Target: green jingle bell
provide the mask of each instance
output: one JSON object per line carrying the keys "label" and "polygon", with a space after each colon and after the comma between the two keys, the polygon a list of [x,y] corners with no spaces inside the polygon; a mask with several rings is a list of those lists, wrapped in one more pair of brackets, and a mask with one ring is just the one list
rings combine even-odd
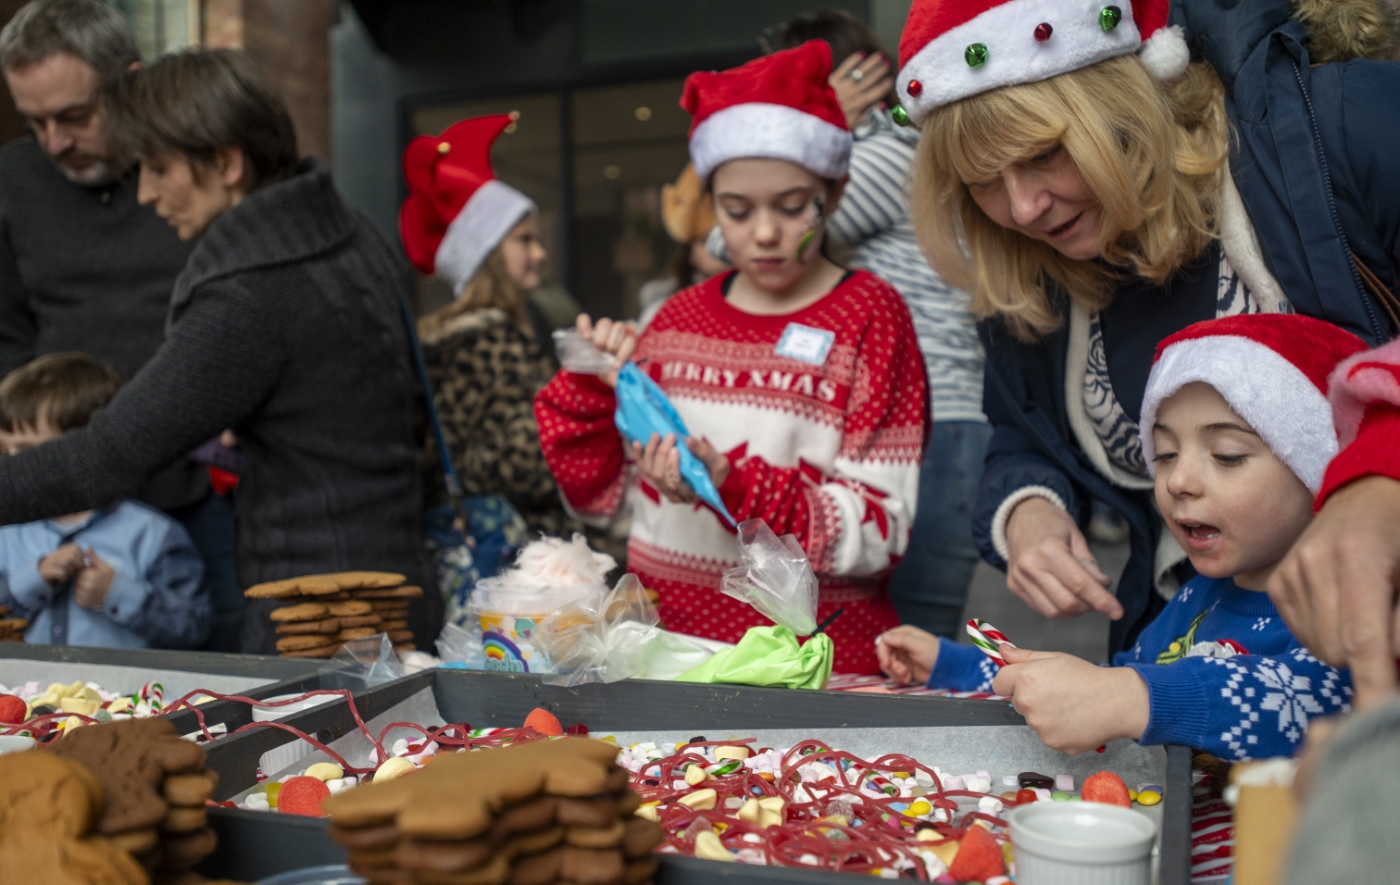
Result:
{"label": "green jingle bell", "polygon": [[965,51],[965,60],[968,65],[975,68],[985,65],[988,59],[988,50],[986,44],[982,43],[973,43],[968,46]]}
{"label": "green jingle bell", "polygon": [[1120,7],[1110,5],[1101,10],[1099,18],[1099,22],[1103,31],[1108,32],[1114,30],[1121,22],[1123,15],[1122,11]]}
{"label": "green jingle bell", "polygon": [[907,127],[912,126],[912,121],[907,112],[902,105],[895,105],[891,110],[891,117],[896,124],[903,127]]}

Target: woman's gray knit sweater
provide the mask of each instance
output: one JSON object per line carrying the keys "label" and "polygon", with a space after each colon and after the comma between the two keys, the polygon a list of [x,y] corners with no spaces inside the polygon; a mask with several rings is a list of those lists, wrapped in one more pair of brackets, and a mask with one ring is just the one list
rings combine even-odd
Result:
{"label": "woman's gray knit sweater", "polygon": [[[310,573],[365,569],[404,572],[415,584],[429,580],[419,535],[421,493],[413,422],[416,388],[400,303],[409,281],[406,264],[371,223],[350,211],[338,196],[325,167],[307,161],[293,178],[254,192],[210,225],[175,284],[166,342],[152,359],[84,429],[0,462],[0,523],[17,523],[80,511],[133,494],[152,473],[226,429],[236,432],[248,462],[236,495],[236,570],[241,586]],[[430,647],[441,621],[441,598],[430,591],[409,618],[418,642]],[[243,650],[271,652],[276,641],[261,604],[250,608]]]}

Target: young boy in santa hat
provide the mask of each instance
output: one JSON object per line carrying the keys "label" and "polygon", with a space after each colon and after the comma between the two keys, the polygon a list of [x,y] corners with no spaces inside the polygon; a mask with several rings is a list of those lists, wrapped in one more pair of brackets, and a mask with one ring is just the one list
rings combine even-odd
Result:
{"label": "young boy in santa hat", "polygon": [[1351,688],[1348,672],[1323,665],[1290,633],[1264,589],[1271,574],[1312,519],[1313,501],[1338,445],[1327,395],[1327,377],[1336,364],[1367,347],[1360,339],[1329,324],[1300,315],[1239,315],[1195,324],[1161,342],[1143,399],[1144,456],[1155,479],[1155,503],[1197,572],[1138,637],[1133,647],[1114,656],[1112,667],[1100,667],[1070,655],[1000,646],[1007,665],[1000,670],[977,648],[950,643],[911,627],[897,627],[877,641],[882,666],[896,679],[952,689],[990,691],[1007,695],[1049,747],[1078,753],[1126,736],[1146,744],[1183,743],[1231,760],[1292,754],[1305,735],[1309,718],[1348,710]]}
{"label": "young boy in santa hat", "polygon": [[[689,148],[698,175],[710,185],[718,220],[734,269],[673,296],[639,337],[629,324],[581,317],[577,330],[622,363],[632,358],[668,394],[692,435],[684,443],[708,468],[725,506],[737,521],[761,517],[776,534],[794,533],[820,581],[819,622],[841,608],[845,611],[829,628],[837,672],[878,673],[872,639],[898,622],[884,590],[892,567],[906,548],[928,415],[925,374],[910,314],[895,289],[869,272],[844,270],[822,255],[823,224],[839,200],[853,140],[829,79],[832,58],[827,44],[814,41],[721,73],[696,73],[687,80],[682,105],[694,115]],[[536,410],[545,454],[571,507],[603,522],[630,511],[629,568],[659,594],[659,614],[669,629],[733,642],[766,618],[719,590],[723,572],[739,560],[734,531],[680,479],[678,440],[653,438],[647,445],[626,447],[614,424],[614,379],[561,372],[536,398]]]}

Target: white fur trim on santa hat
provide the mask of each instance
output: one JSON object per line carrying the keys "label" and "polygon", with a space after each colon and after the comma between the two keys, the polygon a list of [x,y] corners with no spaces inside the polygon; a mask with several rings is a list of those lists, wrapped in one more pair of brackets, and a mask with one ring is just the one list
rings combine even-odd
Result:
{"label": "white fur trim on santa hat", "polygon": [[1326,467],[1339,449],[1330,406],[1325,395],[1296,365],[1265,344],[1239,336],[1211,336],[1180,341],[1167,348],[1152,369],[1144,396],[1140,426],[1144,459],[1155,477],[1155,448],[1152,432],[1160,403],[1189,383],[1202,381],[1217,390],[1236,413],[1250,424],[1277,457],[1284,462],[1315,495],[1320,490]]}
{"label": "white fur trim on santa hat", "polygon": [[493,179],[480,186],[449,225],[435,255],[435,273],[449,284],[455,297],[460,296],[463,289],[486,259],[525,215],[536,210],[536,206],[531,199],[503,182]]}
{"label": "white fur trim on santa hat", "polygon": [[[909,59],[897,76],[899,100],[916,125],[934,108],[1003,86],[1040,81],[1138,50],[1141,40],[1129,2],[1120,3],[1123,17],[1117,27],[1106,33],[1098,23],[1104,3],[1099,0],[1009,0],[931,40]],[[965,56],[967,46],[978,42],[987,46],[987,61],[979,67],[968,66]],[[1034,30],[1040,22],[1051,25],[1054,33],[1043,43],[1034,39]],[[911,95],[907,86],[912,79],[920,82],[919,96]]]}
{"label": "white fur trim on santa hat", "polygon": [[1160,81],[1170,81],[1178,79],[1185,74],[1190,61],[1190,51],[1184,37],[1183,29],[1179,26],[1171,26],[1160,30],[1144,40],[1139,56],[1152,75]]}
{"label": "white fur trim on santa hat", "polygon": [[690,155],[698,175],[704,180],[725,161],[743,158],[771,158],[791,161],[825,179],[840,179],[847,173],[854,138],[849,131],[798,109],[776,104],[754,102],[730,106],[711,115],[696,127],[689,141]]}

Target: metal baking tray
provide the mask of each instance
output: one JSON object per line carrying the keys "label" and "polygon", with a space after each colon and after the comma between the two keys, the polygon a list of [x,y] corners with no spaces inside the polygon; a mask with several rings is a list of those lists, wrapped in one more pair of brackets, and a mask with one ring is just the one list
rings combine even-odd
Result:
{"label": "metal baking tray", "polygon": [[[142,649],[116,649],[10,643],[0,643],[0,684],[11,687],[33,679],[46,684],[55,682],[94,681],[107,691],[134,692],[147,682],[161,682],[167,704],[195,689],[206,689],[224,694],[240,694],[257,699],[330,687],[320,673],[326,661],[220,653]],[[217,701],[199,705],[207,725],[223,723],[231,731],[251,721],[251,708],[245,703]],[[195,714],[184,709],[169,716],[181,735],[198,730]]]}
{"label": "metal baking tray", "polygon": [[[888,730],[891,746],[900,746],[899,731],[989,726],[1024,729],[1024,720],[1004,702],[855,693],[799,691],[639,680],[568,688],[544,685],[539,676],[436,669],[355,694],[358,710],[366,723],[417,720],[405,710],[421,713],[423,724],[468,723],[474,727],[517,727],[534,707],[548,708],[564,723],[584,722],[595,735],[686,731],[715,738],[762,730]],[[206,861],[205,874],[253,881],[278,872],[342,861],[345,854],[324,835],[324,820],[285,818],[275,813],[220,809],[212,816],[227,847]],[[1169,746],[1158,763],[1167,793],[1160,808],[1162,826],[1159,881],[1165,885],[1188,885],[1190,865],[1190,750]],[[662,885],[696,885],[722,877],[732,883],[832,883],[849,880],[849,876],[797,869],[754,867],[663,856]],[[264,753],[295,739],[278,729],[257,729],[211,745],[207,765],[220,773],[219,799],[235,797],[256,785],[257,763]],[[342,750],[360,740],[347,707],[338,703],[307,711],[282,720]],[[272,836],[282,823],[289,827],[285,835]],[[1008,771],[1018,763],[1008,758]]]}

